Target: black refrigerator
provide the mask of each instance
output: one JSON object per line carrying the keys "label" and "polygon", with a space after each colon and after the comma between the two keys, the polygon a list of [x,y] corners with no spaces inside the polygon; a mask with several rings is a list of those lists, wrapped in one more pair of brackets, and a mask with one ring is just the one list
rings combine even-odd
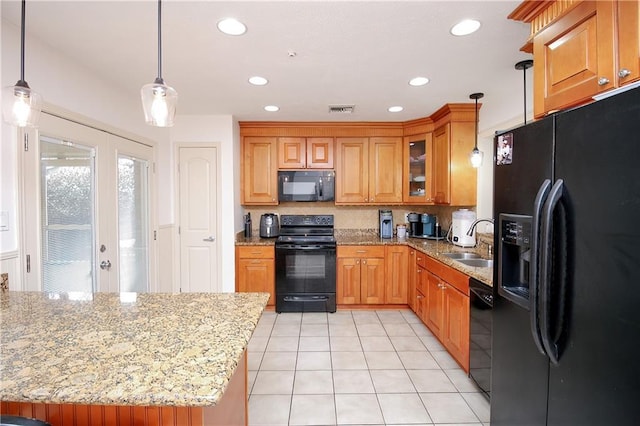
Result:
{"label": "black refrigerator", "polygon": [[494,185],[495,252],[491,402],[491,426],[537,426],[640,425],[640,88],[634,88],[579,108],[556,114],[524,126],[497,134],[495,138]]}

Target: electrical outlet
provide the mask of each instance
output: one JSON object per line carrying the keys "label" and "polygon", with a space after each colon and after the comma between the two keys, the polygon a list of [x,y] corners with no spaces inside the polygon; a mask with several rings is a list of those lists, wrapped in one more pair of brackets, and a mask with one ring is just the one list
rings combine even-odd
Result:
{"label": "electrical outlet", "polygon": [[8,273],[1,273],[0,276],[0,290],[4,291],[8,290],[9,284],[9,280]]}

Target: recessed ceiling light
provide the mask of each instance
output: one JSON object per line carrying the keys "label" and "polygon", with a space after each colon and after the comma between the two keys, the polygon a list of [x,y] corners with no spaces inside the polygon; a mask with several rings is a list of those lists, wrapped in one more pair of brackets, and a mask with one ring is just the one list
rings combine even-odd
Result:
{"label": "recessed ceiling light", "polygon": [[268,80],[266,78],[258,76],[251,76],[248,81],[252,84],[258,86],[266,85],[268,82]]}
{"label": "recessed ceiling light", "polygon": [[429,78],[425,77],[415,77],[409,81],[409,84],[412,86],[421,86],[425,85],[429,82]]}
{"label": "recessed ceiling light", "polygon": [[247,29],[245,25],[239,21],[234,18],[225,18],[217,23],[218,29],[222,32],[229,35],[241,35],[245,33]]}
{"label": "recessed ceiling light", "polygon": [[264,107],[265,110],[269,112],[275,112],[279,111],[279,107],[274,105],[268,105]]}
{"label": "recessed ceiling light", "polygon": [[453,26],[450,31],[452,35],[459,36],[463,36],[468,35],[478,30],[481,25],[479,21],[470,19],[466,19]]}
{"label": "recessed ceiling light", "polygon": [[402,106],[392,106],[388,108],[388,111],[393,113],[396,112],[400,112],[404,109],[403,108]]}

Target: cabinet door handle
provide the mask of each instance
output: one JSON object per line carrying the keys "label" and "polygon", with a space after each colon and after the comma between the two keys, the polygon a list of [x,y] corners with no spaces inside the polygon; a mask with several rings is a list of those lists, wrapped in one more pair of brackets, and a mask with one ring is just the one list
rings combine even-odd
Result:
{"label": "cabinet door handle", "polygon": [[421,269],[419,267],[417,270],[417,273],[421,273]]}
{"label": "cabinet door handle", "polygon": [[366,260],[363,260],[362,263],[365,264],[366,264]]}
{"label": "cabinet door handle", "polygon": [[598,79],[598,84],[599,86],[603,86],[607,85],[610,81],[609,79],[605,77],[602,77]]}
{"label": "cabinet door handle", "polygon": [[624,78],[629,76],[630,74],[631,76],[631,72],[629,69],[623,68],[619,70],[618,75],[619,78]]}
{"label": "cabinet door handle", "polygon": [[357,259],[356,264],[360,264],[360,260],[358,260]]}

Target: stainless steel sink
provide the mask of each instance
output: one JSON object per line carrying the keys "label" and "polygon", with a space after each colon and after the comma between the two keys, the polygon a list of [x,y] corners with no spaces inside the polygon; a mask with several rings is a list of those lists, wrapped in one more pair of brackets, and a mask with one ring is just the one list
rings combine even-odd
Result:
{"label": "stainless steel sink", "polygon": [[453,252],[449,253],[441,253],[441,255],[449,258],[455,260],[477,259],[481,259],[481,256],[475,253],[469,252]]}
{"label": "stainless steel sink", "polygon": [[471,267],[493,267],[493,260],[487,259],[475,258],[471,258],[473,259],[457,259],[457,261]]}

